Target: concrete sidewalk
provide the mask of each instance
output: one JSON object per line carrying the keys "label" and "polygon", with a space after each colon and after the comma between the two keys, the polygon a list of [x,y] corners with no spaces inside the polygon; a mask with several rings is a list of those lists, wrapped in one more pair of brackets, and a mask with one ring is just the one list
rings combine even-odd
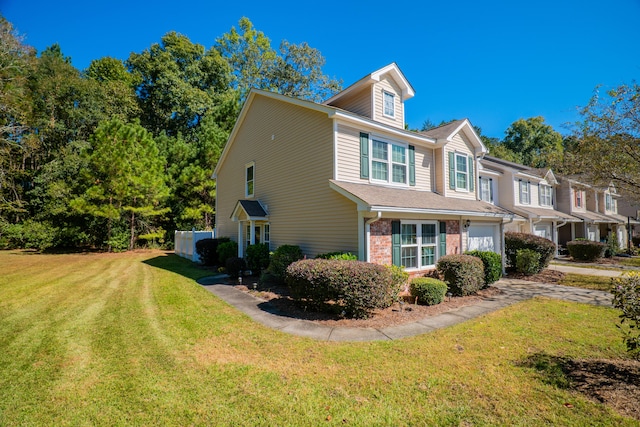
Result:
{"label": "concrete sidewalk", "polygon": [[611,306],[611,295],[606,292],[556,285],[537,283],[514,279],[502,279],[492,285],[502,290],[502,294],[487,298],[478,303],[412,322],[386,328],[361,328],[333,327],[317,324],[311,321],[292,318],[276,311],[267,303],[230,285],[222,284],[223,276],[213,276],[198,280],[198,283],[217,296],[263,325],[291,334],[323,341],[359,341],[394,340],[426,333],[439,328],[448,327],[534,297],[541,296],[575,302],[604,306]]}

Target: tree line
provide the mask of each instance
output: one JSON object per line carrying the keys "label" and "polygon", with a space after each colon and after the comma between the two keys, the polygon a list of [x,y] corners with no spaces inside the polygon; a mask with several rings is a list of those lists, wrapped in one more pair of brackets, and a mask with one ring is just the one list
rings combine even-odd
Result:
{"label": "tree line", "polygon": [[[258,88],[313,101],[322,101],[341,89],[342,82],[323,73],[324,57],[306,43],[294,44],[284,40],[274,49],[270,39],[246,18],[216,39],[211,49],[192,42],[184,35],[171,31],[144,51],[131,54],[126,61],[108,57],[93,60],[85,70],[77,70],[58,44],[53,45],[38,53],[25,43],[12,24],[0,15],[0,248],[15,247],[40,249],[89,247],[105,250],[125,250],[137,247],[169,244],[175,229],[209,229],[214,226],[216,187],[211,175],[249,89]],[[563,173],[584,173],[593,183],[614,183],[634,197],[640,194],[639,112],[640,90],[634,82],[603,94],[596,92],[590,103],[580,111],[581,120],[570,135],[563,137],[539,117],[517,120],[506,130],[504,139],[487,138],[477,129],[492,155],[536,167],[551,167]],[[426,121],[422,130],[435,126]]]}

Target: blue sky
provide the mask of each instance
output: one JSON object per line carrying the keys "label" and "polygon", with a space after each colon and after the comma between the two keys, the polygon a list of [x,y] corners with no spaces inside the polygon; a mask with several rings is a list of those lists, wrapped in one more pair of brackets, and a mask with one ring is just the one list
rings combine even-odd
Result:
{"label": "blue sky", "polygon": [[271,39],[274,48],[284,39],[294,43],[306,42],[320,50],[326,59],[325,73],[343,80],[345,87],[367,74],[392,62],[397,62],[417,93],[406,105],[406,120],[412,128],[420,127],[427,118],[434,122],[466,117],[482,128],[484,135],[502,138],[508,125],[520,118],[543,116],[558,132],[567,133],[564,123],[577,121],[576,108],[587,103],[597,84],[606,89],[637,79],[640,73],[640,0],[540,0],[536,2],[504,1],[360,1],[319,2],[291,1],[270,2],[246,0],[240,1],[133,1],[117,0],[106,2],[51,0],[0,0],[0,12],[26,37],[25,42],[40,51],[56,42],[77,68],[84,69],[92,60],[107,56],[126,59],[131,52],[142,52],[172,29],[209,48],[244,15]]}

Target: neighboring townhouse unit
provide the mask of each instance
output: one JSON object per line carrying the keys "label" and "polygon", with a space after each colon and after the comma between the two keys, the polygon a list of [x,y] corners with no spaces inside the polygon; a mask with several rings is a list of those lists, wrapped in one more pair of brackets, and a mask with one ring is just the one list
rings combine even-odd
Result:
{"label": "neighboring townhouse unit", "polygon": [[391,64],[368,75],[328,100],[320,104],[259,90],[250,91],[214,173],[217,180],[216,223],[218,236],[228,236],[239,243],[239,257],[249,243],[268,242],[272,250],[284,244],[299,245],[308,257],[332,251],[349,251],[358,255],[359,259],[377,263],[402,265],[415,274],[434,267],[440,256],[478,248],[502,252],[503,222],[510,221],[514,215],[498,206],[478,200],[477,172],[480,158],[487,150],[467,119],[422,133],[405,130],[405,101],[414,96],[414,90],[396,64]]}
{"label": "neighboring townhouse unit", "polygon": [[556,209],[555,200],[556,187],[560,184],[550,169],[537,169],[489,156],[484,156],[480,162],[479,184],[484,189],[480,191],[480,197],[484,200],[488,199],[508,210],[517,214],[512,222],[505,226],[505,231],[514,231],[533,234],[549,239],[558,245],[558,229],[570,223],[581,222],[579,218]]}

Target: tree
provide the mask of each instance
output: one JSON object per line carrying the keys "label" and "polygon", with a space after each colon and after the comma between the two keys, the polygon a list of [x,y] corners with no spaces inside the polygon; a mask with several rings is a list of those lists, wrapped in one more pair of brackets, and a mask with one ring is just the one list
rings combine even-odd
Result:
{"label": "tree", "polygon": [[[168,194],[164,173],[165,159],[160,155],[154,139],[148,131],[138,124],[126,124],[116,118],[100,124],[91,140],[91,148],[85,152],[88,167],[85,171],[87,181],[91,183],[82,194],[71,202],[71,207],[80,213],[104,219],[106,223],[108,249],[134,248],[139,232],[156,231],[153,220],[167,212],[163,202]],[[126,228],[119,228],[123,223],[127,224]],[[128,242],[123,239],[126,234]]]}
{"label": "tree", "polygon": [[100,59],[91,61],[89,67],[85,70],[84,74],[88,80],[97,86],[96,90],[100,92],[103,102],[101,103],[104,114],[107,118],[117,117],[126,122],[134,119],[140,116],[140,109],[135,91],[137,83],[135,76],[128,71],[125,65],[121,60],[109,57],[105,57]]}
{"label": "tree", "polygon": [[570,145],[571,149],[570,158],[573,172],[585,174],[594,184],[606,186],[612,183],[627,196],[640,202],[640,86],[634,82],[622,85],[601,95],[598,88],[587,105],[580,110],[581,120],[574,128],[574,137]]}
{"label": "tree", "polygon": [[285,95],[319,102],[329,97],[341,89],[341,81],[326,76],[322,71],[325,61],[319,50],[311,47],[306,43],[293,44],[283,39],[277,51],[272,48],[270,39],[261,31],[256,30],[248,18],[244,17],[239,20],[239,31],[232,27],[230,31],[224,34],[216,40],[216,48],[231,67],[234,78],[232,85],[239,91],[241,101],[245,99],[250,89],[254,88],[272,91]]}
{"label": "tree", "polygon": [[164,132],[171,137],[180,134],[187,136],[195,130],[205,115],[216,117],[219,124],[230,130],[235,120],[237,101],[236,93],[230,87],[231,79],[230,68],[218,51],[212,48],[207,50],[201,45],[193,43],[185,36],[172,31],[163,36],[160,44],[154,44],[148,49],[139,54],[132,53],[127,62],[128,68],[140,82],[136,88],[142,110],[141,121],[143,126],[157,136]]}
{"label": "tree", "polygon": [[562,135],[555,131],[551,126],[544,123],[544,118],[539,116],[526,119],[520,119],[514,122],[505,132],[505,137],[502,144],[507,149],[517,155],[517,162],[521,163],[528,166],[540,168],[545,167],[554,167],[561,164],[563,156],[563,142]]}

